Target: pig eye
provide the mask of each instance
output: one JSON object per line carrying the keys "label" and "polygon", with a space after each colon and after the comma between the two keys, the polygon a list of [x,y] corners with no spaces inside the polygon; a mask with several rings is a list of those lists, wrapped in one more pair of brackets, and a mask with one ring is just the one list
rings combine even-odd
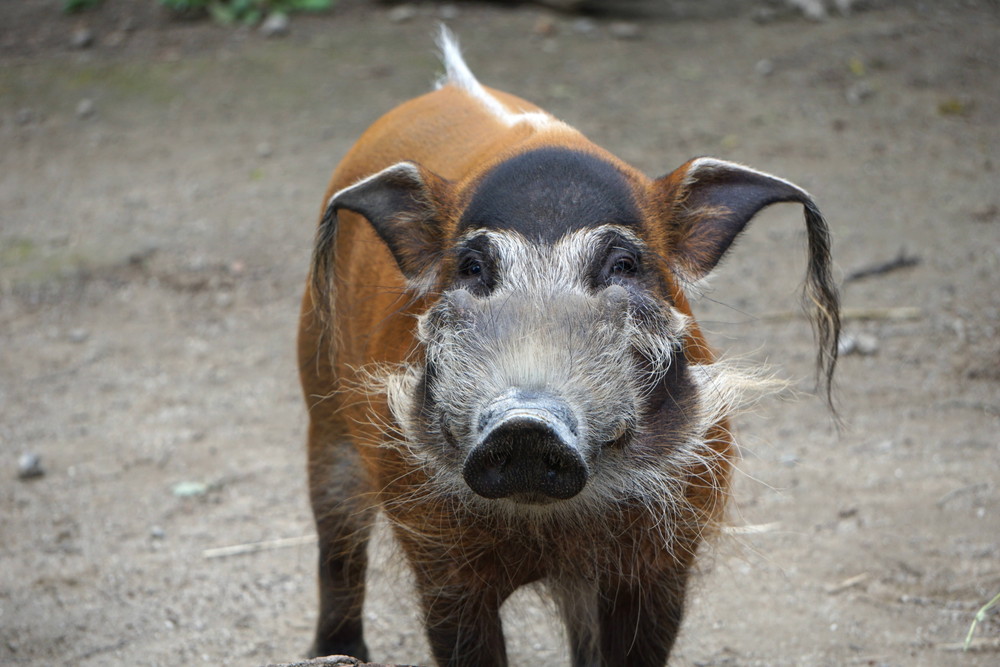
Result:
{"label": "pig eye", "polygon": [[637,254],[631,250],[619,249],[614,249],[609,255],[606,261],[604,270],[605,280],[628,278],[636,276],[639,271],[639,260]]}
{"label": "pig eye", "polygon": [[469,256],[463,259],[459,267],[459,273],[462,277],[471,278],[478,276],[483,272],[483,266],[481,260],[475,256]]}
{"label": "pig eye", "polygon": [[638,263],[635,257],[629,254],[624,254],[613,258],[610,268],[608,273],[612,275],[625,276],[634,275],[637,271],[638,267]]}
{"label": "pig eye", "polygon": [[493,290],[494,283],[489,263],[482,253],[474,250],[470,250],[459,257],[456,275],[457,281],[461,287],[468,290],[477,296],[484,296]]}

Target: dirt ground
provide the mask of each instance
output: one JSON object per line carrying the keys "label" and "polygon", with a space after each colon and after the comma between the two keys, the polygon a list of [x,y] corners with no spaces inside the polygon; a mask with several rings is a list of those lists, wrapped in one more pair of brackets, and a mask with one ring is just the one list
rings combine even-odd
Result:
{"label": "dirt ground", "polygon": [[[1000,614],[979,625],[973,652],[957,652],[976,610],[1000,590],[1000,76],[1000,11],[996,2],[897,2],[816,23],[792,16],[760,23],[751,11],[698,13],[679,1],[666,20],[641,22],[637,39],[616,38],[609,21],[556,15],[532,6],[420,5],[406,21],[390,20],[391,7],[346,0],[323,17],[293,17],[289,36],[268,40],[251,30],[168,20],[149,3],[108,0],[99,10],[66,18],[55,0],[0,3],[0,664],[259,664],[300,658],[310,642],[316,604],[312,531],[304,474],[304,414],[293,355],[296,315],[316,216],[330,171],[365,126],[393,105],[428,89],[439,68],[431,38],[442,15],[461,37],[469,63],[483,81],[535,101],[654,176],[693,156],[708,154],[756,166],[796,181],[814,194],[830,221],[848,316],[845,327],[867,353],[844,355],[837,380],[842,432],[812,389],[812,334],[797,308],[805,257],[800,209],[776,206],[758,218],[694,307],[719,349],[768,363],[798,391],[769,400],[737,423],[744,450],[732,519],[735,532],[706,549],[673,662],[679,665],[997,665],[1000,660]],[[365,613],[373,660],[430,663],[400,562],[379,556]],[[552,607],[528,591],[505,608],[511,658],[515,665],[567,664]],[[288,538],[291,546],[213,558],[213,548]],[[45,475],[19,480],[18,459],[24,452],[39,454]],[[917,264],[863,278],[851,274],[901,256]]]}

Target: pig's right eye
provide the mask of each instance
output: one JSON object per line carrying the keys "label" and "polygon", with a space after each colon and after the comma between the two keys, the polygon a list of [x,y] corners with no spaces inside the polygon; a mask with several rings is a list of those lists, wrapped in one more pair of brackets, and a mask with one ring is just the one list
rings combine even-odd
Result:
{"label": "pig's right eye", "polygon": [[489,294],[493,288],[493,279],[488,260],[480,252],[472,251],[459,258],[457,269],[457,281],[461,287],[480,297]]}
{"label": "pig's right eye", "polygon": [[483,271],[482,263],[478,257],[468,257],[464,259],[459,267],[459,272],[462,277],[469,278],[479,276]]}

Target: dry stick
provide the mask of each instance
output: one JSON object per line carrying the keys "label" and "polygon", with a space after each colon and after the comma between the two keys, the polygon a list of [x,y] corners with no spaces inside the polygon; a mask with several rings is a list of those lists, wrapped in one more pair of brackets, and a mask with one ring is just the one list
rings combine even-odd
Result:
{"label": "dry stick", "polygon": [[254,553],[262,551],[279,549],[305,545],[314,543],[317,539],[316,534],[298,537],[284,538],[207,549],[203,551],[203,557],[207,559],[217,558]]}
{"label": "dry stick", "polygon": [[872,276],[885,274],[899,269],[912,267],[920,263],[921,259],[915,256],[908,256],[902,248],[896,258],[887,262],[882,262],[857,269],[846,276],[843,280],[844,284]]}
{"label": "dry stick", "polygon": [[836,584],[831,584],[826,586],[825,589],[827,593],[833,595],[858,585],[864,582],[870,577],[870,573],[865,572],[851,577]]}
{"label": "dry stick", "polygon": [[[885,320],[898,321],[920,319],[924,314],[920,307],[902,307],[872,308],[846,308],[841,311],[841,321],[856,320]],[[789,310],[790,311],[779,311],[763,314],[758,318],[763,321],[788,321],[805,316],[802,312]]]}
{"label": "dry stick", "polygon": [[939,508],[944,507],[948,502],[957,497],[965,494],[977,492],[984,489],[988,489],[990,485],[988,482],[980,482],[954,489],[941,496],[936,503]]}
{"label": "dry stick", "polygon": [[781,526],[781,522],[772,522],[770,523],[745,525],[743,526],[725,526],[721,529],[724,534],[733,535],[762,534],[777,531]]}
{"label": "dry stick", "polygon": [[992,651],[1000,649],[1000,639],[994,638],[979,638],[971,641],[967,647],[963,642],[943,643],[934,645],[936,648],[943,651],[956,652],[972,651],[981,652]]}

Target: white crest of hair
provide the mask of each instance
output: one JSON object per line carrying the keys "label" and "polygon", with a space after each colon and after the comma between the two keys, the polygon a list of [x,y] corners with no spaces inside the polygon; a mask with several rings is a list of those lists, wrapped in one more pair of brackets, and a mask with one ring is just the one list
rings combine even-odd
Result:
{"label": "white crest of hair", "polygon": [[540,127],[558,122],[546,112],[511,110],[483,87],[464,61],[457,38],[443,23],[438,38],[438,43],[446,71],[445,76],[437,82],[437,89],[450,84],[463,91],[483,106],[489,113],[508,126],[526,123]]}

